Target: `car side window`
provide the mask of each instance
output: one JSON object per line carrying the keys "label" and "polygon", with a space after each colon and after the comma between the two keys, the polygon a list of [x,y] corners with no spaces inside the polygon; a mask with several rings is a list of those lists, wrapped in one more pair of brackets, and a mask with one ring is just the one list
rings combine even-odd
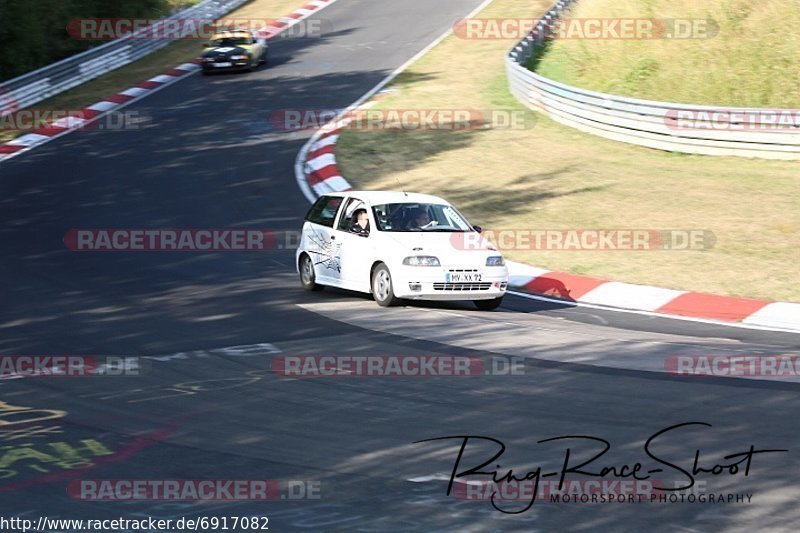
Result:
{"label": "car side window", "polygon": [[334,196],[322,196],[315,202],[306,215],[305,220],[309,222],[329,227],[333,227],[337,212],[342,203],[343,198]]}
{"label": "car side window", "polygon": [[348,200],[340,218],[337,229],[341,231],[351,231],[355,223],[354,215],[356,210],[359,208],[365,208],[364,202],[356,198],[352,198]]}
{"label": "car side window", "polygon": [[373,206],[373,215],[376,221],[378,230],[383,231],[389,231],[393,229],[393,221],[396,217],[393,212],[390,211],[388,204],[382,204]]}

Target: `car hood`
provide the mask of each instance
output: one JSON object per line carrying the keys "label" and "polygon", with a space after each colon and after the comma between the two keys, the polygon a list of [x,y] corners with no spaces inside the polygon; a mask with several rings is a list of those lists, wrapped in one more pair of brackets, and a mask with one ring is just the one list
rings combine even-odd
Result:
{"label": "car hood", "polygon": [[223,46],[219,47],[209,48],[203,52],[202,57],[216,57],[220,55],[228,56],[233,55],[242,55],[246,54],[249,50],[245,47],[239,46]]}
{"label": "car hood", "polygon": [[488,255],[501,255],[493,244],[476,232],[461,232],[457,233],[443,232],[386,232],[387,237],[398,245],[398,254],[406,255],[432,255],[438,257],[443,264],[448,264],[461,261],[479,261],[483,263]]}

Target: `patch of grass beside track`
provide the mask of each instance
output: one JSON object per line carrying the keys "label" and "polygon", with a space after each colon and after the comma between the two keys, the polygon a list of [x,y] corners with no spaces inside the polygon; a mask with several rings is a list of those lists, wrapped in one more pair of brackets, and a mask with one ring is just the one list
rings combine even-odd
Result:
{"label": "patch of grass beside track", "polygon": [[[703,229],[713,231],[717,238],[715,248],[705,251],[592,252],[588,251],[507,251],[508,258],[551,269],[621,281],[724,294],[800,302],[800,286],[796,282],[800,245],[800,163],[671,154],[607,140],[570,129],[526,109],[526,119],[536,124],[524,130],[496,129],[470,132],[428,131],[343,131],[337,153],[341,170],[357,189],[398,189],[398,180],[409,190],[438,194],[454,202],[472,222],[488,228],[544,229],[567,228]],[[375,109],[525,109],[508,93],[503,58],[514,42],[499,40],[465,40],[452,35],[390,85],[395,91],[378,102]],[[479,17],[536,17],[552,4],[549,0],[496,0]]]}
{"label": "patch of grass beside track", "polygon": [[796,0],[706,0],[702,2],[691,0],[579,0],[568,17],[573,18],[642,18],[712,20],[719,30],[705,38],[699,32],[696,38],[557,40],[537,65],[536,70],[544,76],[579,87],[631,97],[676,102],[749,107],[800,108],[800,32],[800,3]]}

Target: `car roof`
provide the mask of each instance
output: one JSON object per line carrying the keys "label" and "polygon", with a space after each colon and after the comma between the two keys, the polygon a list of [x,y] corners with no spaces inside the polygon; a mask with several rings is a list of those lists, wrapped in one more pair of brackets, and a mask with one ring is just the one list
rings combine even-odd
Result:
{"label": "car roof", "polygon": [[213,40],[224,38],[247,37],[252,37],[252,32],[245,30],[222,30],[215,33],[210,39]]}
{"label": "car roof", "polygon": [[386,203],[420,203],[443,204],[450,204],[445,200],[436,196],[420,193],[396,191],[365,191],[358,190],[354,191],[348,191],[340,194],[348,196],[354,196],[367,202],[372,205]]}

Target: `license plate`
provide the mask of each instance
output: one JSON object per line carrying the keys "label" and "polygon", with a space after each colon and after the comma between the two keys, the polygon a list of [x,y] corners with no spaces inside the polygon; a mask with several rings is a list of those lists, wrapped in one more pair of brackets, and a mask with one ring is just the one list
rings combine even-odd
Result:
{"label": "license plate", "polygon": [[218,63],[214,63],[214,65],[213,66],[218,68],[223,67],[232,67],[232,62],[222,62]]}
{"label": "license plate", "polygon": [[446,273],[446,283],[476,282],[480,282],[483,276],[479,273]]}

